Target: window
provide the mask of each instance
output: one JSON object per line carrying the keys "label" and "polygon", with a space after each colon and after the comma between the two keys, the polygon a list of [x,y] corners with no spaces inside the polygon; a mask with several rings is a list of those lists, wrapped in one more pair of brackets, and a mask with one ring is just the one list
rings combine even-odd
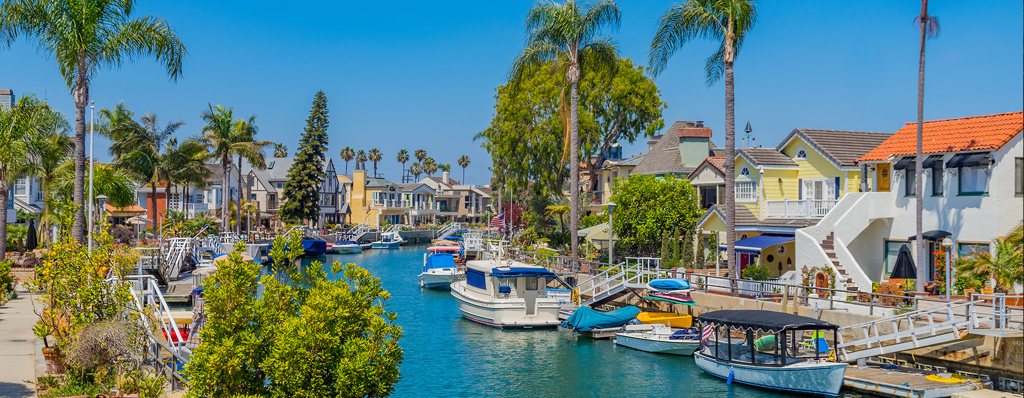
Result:
{"label": "window", "polygon": [[251,194],[251,199],[249,200],[253,201],[256,201],[257,199],[257,194]]}
{"label": "window", "polygon": [[200,192],[194,194],[194,199],[196,203],[203,203],[204,201],[204,193]]}
{"label": "window", "polygon": [[1015,195],[1021,196],[1024,195],[1024,158],[1017,157],[1019,158],[1015,158]]}
{"label": "window", "polygon": [[18,179],[15,184],[15,195],[21,196],[23,195],[27,195],[28,181],[27,179]]}
{"label": "window", "polygon": [[943,165],[941,161],[933,163],[931,172],[932,182],[932,196],[943,196],[944,169]]}
{"label": "window", "polygon": [[525,280],[525,289],[528,290],[535,291],[533,290],[538,290],[538,277],[526,277]]}
{"label": "window", "polygon": [[976,253],[989,252],[989,243],[958,242],[957,246],[958,250],[958,257],[963,258],[971,255]]}
{"label": "window", "polygon": [[740,175],[749,177],[750,175],[750,171],[748,167],[747,166],[743,166],[740,171]]}
{"label": "window", "polygon": [[697,187],[699,187],[699,191],[702,209],[706,209],[715,204],[719,203],[717,193],[718,195],[719,186],[715,185],[702,185]]}
{"label": "window", "polygon": [[915,196],[916,192],[916,166],[915,162],[911,162],[906,165],[904,172],[905,192],[905,196],[910,197]]}
{"label": "window", "polygon": [[959,168],[958,176],[959,182],[959,194],[967,196],[976,195],[983,195],[987,194],[988,172],[987,166],[979,167],[963,167]]}
{"label": "window", "polygon": [[890,240],[884,241],[885,248],[884,261],[885,267],[884,272],[885,276],[889,276],[891,273],[896,261],[900,248],[905,244],[910,245],[910,241]]}
{"label": "window", "polygon": [[280,182],[276,184],[276,186],[278,189],[282,189],[283,187],[283,183],[280,183]]}
{"label": "window", "polygon": [[802,147],[801,147],[797,149],[797,150],[795,158],[798,160],[806,160],[807,158],[807,151]]}
{"label": "window", "polygon": [[752,180],[748,181],[737,181],[735,184],[735,189],[736,201],[741,202],[753,202],[757,200],[756,185],[757,181]]}
{"label": "window", "polygon": [[835,183],[835,179],[802,179],[803,184],[802,199],[825,200],[835,199],[836,195],[835,191],[836,187]]}

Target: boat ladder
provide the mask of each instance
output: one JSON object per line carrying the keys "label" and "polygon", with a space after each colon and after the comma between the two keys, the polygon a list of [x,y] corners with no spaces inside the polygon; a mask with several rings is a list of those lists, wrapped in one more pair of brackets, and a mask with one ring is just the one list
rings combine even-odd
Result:
{"label": "boat ladder", "polygon": [[435,235],[435,239],[442,239],[446,238],[461,229],[461,224],[457,222],[452,222],[444,225],[442,228],[438,229]]}
{"label": "boat ladder", "polygon": [[889,353],[894,353],[951,342],[962,338],[976,329],[986,329],[993,319],[981,317],[974,313],[974,307],[984,300],[968,302],[959,300],[919,310],[840,328],[838,335],[838,348],[843,360],[848,362]]}

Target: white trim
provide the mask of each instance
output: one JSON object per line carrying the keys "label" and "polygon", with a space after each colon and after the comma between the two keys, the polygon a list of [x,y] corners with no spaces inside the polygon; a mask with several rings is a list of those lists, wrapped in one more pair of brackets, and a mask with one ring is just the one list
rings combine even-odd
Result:
{"label": "white trim", "polygon": [[[793,159],[796,160],[802,160],[806,161],[808,158],[808,151],[803,147],[798,147]],[[801,151],[803,152],[803,156],[799,156]]]}

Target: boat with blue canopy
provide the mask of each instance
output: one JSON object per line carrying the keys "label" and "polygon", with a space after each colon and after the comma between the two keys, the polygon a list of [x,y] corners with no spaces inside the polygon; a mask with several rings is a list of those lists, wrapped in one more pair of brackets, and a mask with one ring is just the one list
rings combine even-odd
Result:
{"label": "boat with blue canopy", "polygon": [[419,282],[421,287],[435,289],[450,289],[450,285],[454,282],[456,276],[463,273],[457,267],[453,254],[437,252],[424,255],[424,263],[422,271],[419,277]]}
{"label": "boat with blue canopy", "polygon": [[670,278],[668,279],[658,279],[652,280],[648,283],[648,287],[654,290],[667,292],[690,289],[691,285],[688,280],[680,278]]}
{"label": "boat with blue canopy", "polygon": [[462,316],[468,320],[489,326],[500,328],[554,328],[559,324],[558,316],[561,300],[559,295],[548,292],[547,286],[549,282],[556,279],[556,275],[544,268],[515,261],[475,260],[467,262],[464,277],[460,277],[451,285],[451,294],[456,298]]}

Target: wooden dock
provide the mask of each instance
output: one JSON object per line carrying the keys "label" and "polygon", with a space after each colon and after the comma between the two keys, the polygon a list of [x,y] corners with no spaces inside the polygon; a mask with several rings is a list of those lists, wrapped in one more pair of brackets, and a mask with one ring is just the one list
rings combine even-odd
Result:
{"label": "wooden dock", "polygon": [[[844,378],[844,387],[860,392],[886,397],[929,398],[936,398],[949,397],[956,393],[979,390],[990,388],[990,384],[980,380],[964,378],[956,375],[940,374],[912,368],[896,367],[889,365],[872,364],[868,366],[850,366],[846,371]],[[891,367],[887,369],[880,366]]]}

